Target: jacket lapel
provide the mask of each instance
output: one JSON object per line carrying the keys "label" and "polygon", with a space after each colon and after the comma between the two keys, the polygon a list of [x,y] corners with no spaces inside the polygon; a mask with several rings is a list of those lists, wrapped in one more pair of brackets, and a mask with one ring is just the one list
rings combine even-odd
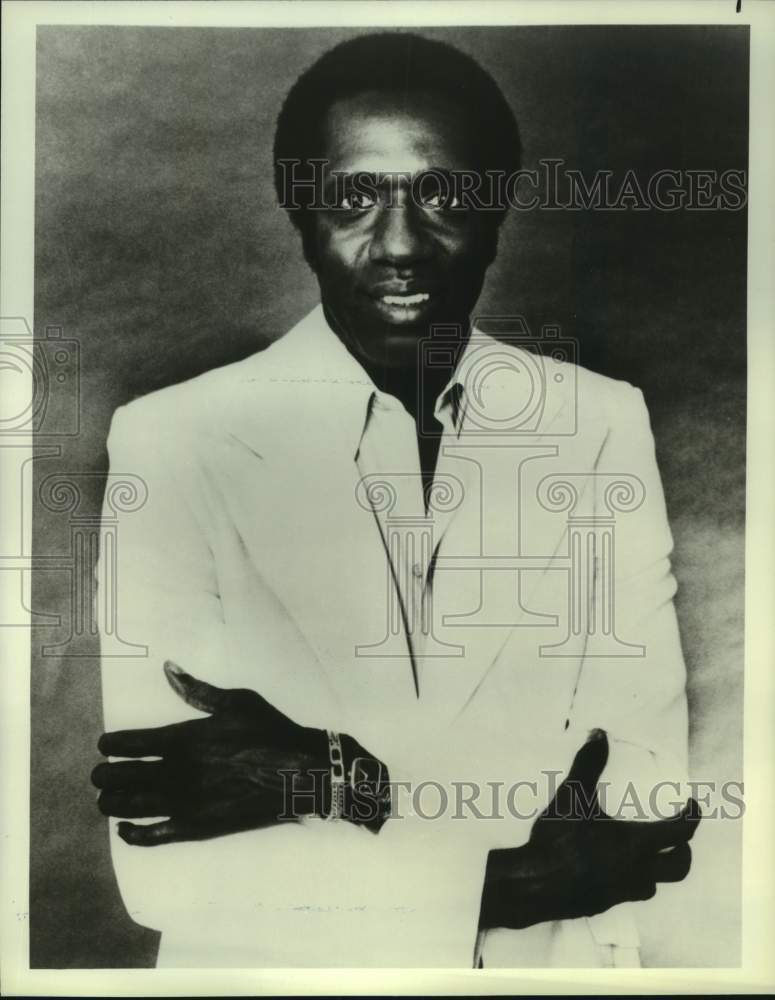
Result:
{"label": "jacket lapel", "polygon": [[[317,661],[341,713],[336,724],[359,732],[381,713],[409,710],[417,698],[404,635],[400,635],[403,659],[378,654],[387,630],[387,609],[394,604],[393,585],[376,515],[359,488],[360,473],[355,459],[373,387],[361,368],[330,332],[318,308],[265,354],[260,364],[248,368],[231,401],[227,424],[233,447],[228,498],[232,515],[254,566],[296,624]],[[362,655],[358,647],[377,646],[377,656]]]}
{"label": "jacket lapel", "polygon": [[[589,488],[589,478],[607,430],[603,419],[583,421],[583,431],[568,432],[568,407],[575,403],[575,395],[547,379],[546,398],[531,430],[494,433],[493,428],[508,426],[508,415],[517,413],[532,389],[516,365],[511,376],[475,398],[476,408],[468,407],[459,439],[447,447],[444,468],[465,481],[465,501],[448,521],[439,548],[433,594],[434,631],[440,640],[464,647],[462,656],[426,659],[421,668],[421,697],[438,708],[448,720],[454,718],[472,697],[516,629],[533,645],[557,641],[559,616],[565,608],[567,575],[554,559],[567,554],[567,512],[554,510],[539,501],[539,486],[547,476],[574,477],[582,492]],[[545,596],[547,588],[556,614],[534,608],[531,602],[540,588]],[[518,555],[524,558],[523,569],[517,574],[509,558]],[[495,353],[504,349],[493,340]],[[525,377],[531,363],[525,362]]]}

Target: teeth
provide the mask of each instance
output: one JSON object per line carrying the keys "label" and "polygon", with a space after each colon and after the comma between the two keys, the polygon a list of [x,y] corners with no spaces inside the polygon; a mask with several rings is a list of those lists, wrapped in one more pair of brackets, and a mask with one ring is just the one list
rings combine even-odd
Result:
{"label": "teeth", "polygon": [[418,293],[410,295],[385,295],[381,297],[381,301],[388,305],[410,306],[417,305],[426,301],[430,298],[428,293]]}

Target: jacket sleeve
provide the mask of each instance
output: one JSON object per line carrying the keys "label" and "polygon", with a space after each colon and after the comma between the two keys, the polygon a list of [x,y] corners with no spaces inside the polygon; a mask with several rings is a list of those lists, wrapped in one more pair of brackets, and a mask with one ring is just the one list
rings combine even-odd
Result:
{"label": "jacket sleeve", "polygon": [[[688,774],[688,723],[685,667],[673,598],[677,588],[670,561],[673,545],[648,411],[641,391],[619,382],[607,436],[596,466],[596,514],[614,518],[610,555],[598,545],[594,594],[596,623],[600,628],[603,609],[611,611],[610,630],[617,643],[629,644],[628,655],[596,655],[595,643],[587,645],[571,713],[571,727],[580,746],[590,728],[599,727],[608,732],[610,755],[599,790],[607,812],[624,820],[658,820],[675,814],[685,803]],[[615,956],[636,954],[639,941],[636,918],[637,904],[624,904],[588,919],[587,924],[597,945]],[[635,491],[630,503],[629,486],[622,487],[618,503],[615,482],[628,480]]]}
{"label": "jacket sleeve", "polygon": [[[217,681],[217,667],[225,661],[224,626],[213,560],[195,508],[196,492],[192,487],[193,463],[182,432],[171,433],[170,410],[150,397],[116,410],[108,436],[109,470],[97,573],[98,589],[97,617],[102,643],[101,672],[105,731],[161,726],[201,715],[172,693],[163,672],[164,660],[173,660],[195,675]],[[186,895],[183,889],[190,864],[176,847],[143,850],[126,845],[116,834],[117,820],[109,820],[111,855],[121,895],[128,913],[138,923],[161,930],[180,921]],[[108,490],[127,476],[137,477],[144,501],[136,510],[115,515],[108,504]],[[112,522],[112,533],[105,528]]]}
{"label": "jacket sleeve", "polygon": [[[116,607],[115,621],[106,621],[104,609],[98,618],[104,639],[106,628],[114,628],[123,642],[136,644],[135,656],[103,656],[102,675],[105,724],[109,729],[132,728],[161,725],[198,715],[170,690],[161,667],[166,659],[173,660],[195,675],[211,676],[214,665],[224,660],[224,624],[212,556],[195,505],[198,501],[191,483],[194,467],[183,436],[176,440],[164,424],[164,410],[132,404],[115,412],[108,439],[110,478],[130,475],[140,479],[144,501],[138,509],[119,515],[113,544],[108,545],[103,532],[97,579],[102,594],[112,593]],[[103,505],[103,524],[111,516],[106,499]]]}
{"label": "jacket sleeve", "polygon": [[623,819],[660,818],[670,814],[683,802],[682,791],[659,783],[687,781],[688,735],[685,668],[673,599],[677,587],[669,559],[673,546],[648,412],[641,391],[619,382],[608,432],[596,465],[595,514],[600,524],[595,565],[594,612],[598,632],[605,631],[603,615],[609,615],[609,636],[603,643],[588,639],[573,704],[571,723],[581,736],[594,726],[607,730],[612,754],[602,780],[609,782],[607,806],[614,813],[623,801],[629,806],[620,814]]}
{"label": "jacket sleeve", "polygon": [[[585,648],[580,664],[567,731],[569,762],[592,728],[606,729],[611,752],[598,789],[608,812],[625,820],[659,819],[673,814],[684,802],[683,782],[687,779],[688,729],[684,663],[673,600],[677,585],[669,563],[673,545],[648,414],[642,393],[626,383],[612,383],[612,402],[606,420],[608,429],[593,472],[593,487],[586,498],[581,519],[595,525],[594,581]],[[497,929],[481,937],[485,967],[523,965],[638,964],[637,904],[622,904],[587,919],[537,925],[526,932]]]}

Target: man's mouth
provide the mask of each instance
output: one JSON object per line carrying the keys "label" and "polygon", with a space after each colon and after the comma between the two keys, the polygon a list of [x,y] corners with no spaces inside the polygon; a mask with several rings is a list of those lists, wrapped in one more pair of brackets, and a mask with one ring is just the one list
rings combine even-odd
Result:
{"label": "man's mouth", "polygon": [[422,292],[411,294],[387,294],[379,296],[379,300],[386,305],[404,307],[408,308],[418,306],[430,300],[430,293]]}
{"label": "man's mouth", "polygon": [[386,290],[377,290],[372,297],[384,321],[395,326],[410,326],[422,322],[432,307],[436,297],[431,290],[426,291],[413,289],[404,291],[396,289]]}

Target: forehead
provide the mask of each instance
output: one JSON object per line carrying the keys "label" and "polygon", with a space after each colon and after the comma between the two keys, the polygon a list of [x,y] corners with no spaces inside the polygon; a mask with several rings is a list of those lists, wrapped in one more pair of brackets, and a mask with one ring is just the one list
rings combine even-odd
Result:
{"label": "forehead", "polygon": [[431,167],[451,169],[472,169],[475,157],[466,119],[452,99],[434,95],[405,95],[368,92],[336,101],[329,109],[324,122],[324,155],[331,169],[351,173],[363,171],[368,173],[397,172],[413,174]]}

